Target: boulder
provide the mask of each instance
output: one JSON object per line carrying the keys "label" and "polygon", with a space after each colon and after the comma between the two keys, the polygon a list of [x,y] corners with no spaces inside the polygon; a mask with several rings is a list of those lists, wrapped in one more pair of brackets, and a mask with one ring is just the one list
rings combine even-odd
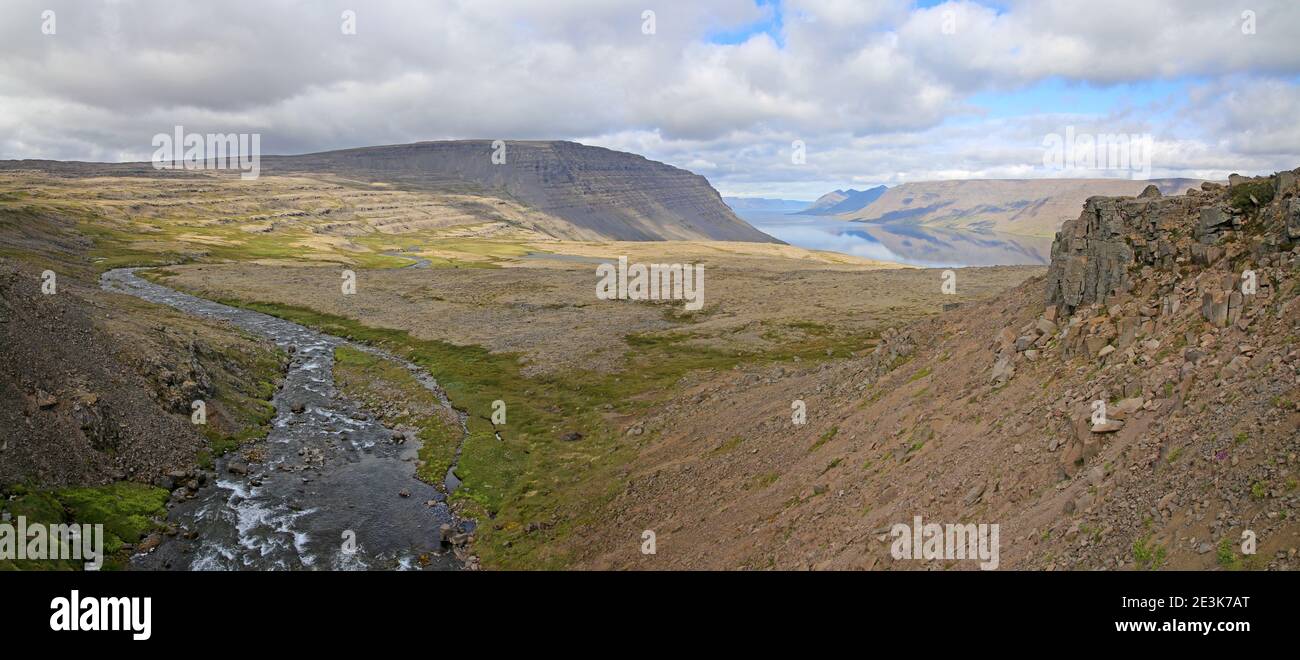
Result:
{"label": "boulder", "polygon": [[1105,337],[1093,335],[1085,339],[1084,344],[1085,349],[1088,355],[1098,356],[1103,349],[1109,346],[1108,340]]}
{"label": "boulder", "polygon": [[1280,199],[1286,194],[1296,191],[1297,176],[1293,171],[1284,171],[1277,174],[1275,181],[1275,197]]}
{"label": "boulder", "polygon": [[1014,369],[1009,358],[1003,356],[996,360],[990,377],[993,382],[1000,384],[1005,382],[1014,376]]}
{"label": "boulder", "polygon": [[1229,297],[1226,292],[1220,291],[1218,292],[1207,292],[1203,295],[1201,309],[1203,318],[1215,327],[1222,328],[1228,326],[1229,302]]}
{"label": "boulder", "polygon": [[1243,355],[1237,355],[1226,365],[1222,368],[1222,375],[1226,378],[1231,378],[1245,371],[1249,362],[1249,358]]}
{"label": "boulder", "polygon": [[1231,226],[1232,218],[1221,206],[1210,206],[1201,209],[1198,226],[1194,235],[1204,243],[1212,243],[1219,232]]}

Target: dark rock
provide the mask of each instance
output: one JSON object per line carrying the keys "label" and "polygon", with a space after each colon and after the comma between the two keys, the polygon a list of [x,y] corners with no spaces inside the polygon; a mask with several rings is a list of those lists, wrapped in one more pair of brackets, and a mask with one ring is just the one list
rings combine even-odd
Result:
{"label": "dark rock", "polygon": [[1288,202],[1284,209],[1286,221],[1286,230],[1288,238],[1295,239],[1300,238],[1300,198],[1292,198]]}
{"label": "dark rock", "polygon": [[1210,243],[1217,233],[1231,225],[1232,217],[1221,206],[1209,206],[1201,209],[1199,222],[1194,235],[1204,243]]}
{"label": "dark rock", "polygon": [[44,409],[48,409],[53,407],[58,404],[58,400],[54,395],[42,390],[38,389],[36,393],[36,402],[39,408]]}
{"label": "dark rock", "polygon": [[1128,287],[1128,267],[1134,262],[1134,251],[1125,238],[1130,230],[1118,207],[1123,198],[1093,197],[1087,200],[1080,217],[1065,223],[1057,234],[1052,247],[1052,257],[1047,279],[1047,303],[1058,307],[1061,317],[1070,315],[1082,305],[1102,301],[1110,294]]}

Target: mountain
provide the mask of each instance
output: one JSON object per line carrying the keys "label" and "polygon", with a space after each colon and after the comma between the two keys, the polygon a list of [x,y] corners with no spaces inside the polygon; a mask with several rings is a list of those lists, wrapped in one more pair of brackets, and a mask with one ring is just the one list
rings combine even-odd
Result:
{"label": "mountain", "polygon": [[462,186],[491,195],[504,195],[608,239],[637,241],[656,240],[707,240],[778,242],[737,217],[703,176],[637,155],[565,141],[506,141],[503,164],[493,163],[493,142],[485,140],[463,140],[361,148],[294,156],[263,157],[264,173],[326,172],[425,189],[446,189]]}
{"label": "mountain", "polygon": [[802,214],[815,215],[834,215],[849,214],[857,211],[872,203],[882,196],[889,189],[883,185],[861,191],[852,189],[846,190],[836,190],[821,196],[809,206],[798,212]]}
{"label": "mountain", "polygon": [[728,197],[724,196],[723,201],[734,211],[740,212],[745,211],[758,211],[784,213],[796,213],[809,206],[807,201],[749,197]]}
{"label": "mountain", "polygon": [[[416,191],[482,197],[490,206],[520,204],[546,217],[530,225],[558,238],[645,241],[668,240],[709,240],[781,243],[738,218],[704,177],[639,155],[564,141],[506,141],[503,164],[493,163],[493,141],[465,140],[368,147],[290,156],[262,156],[262,175],[329,175]],[[23,160],[0,162],[0,170],[37,169],[60,175],[81,176],[196,176],[196,172],[155,170],[150,163],[105,164]]]}
{"label": "mountain", "polygon": [[1138,194],[1149,184],[1154,184],[1164,194],[1175,194],[1200,184],[1200,179],[1165,179],[1145,181],[1118,179],[1038,179],[1034,180],[960,180],[905,183],[889,189],[870,204],[854,212],[838,214],[843,219],[870,222],[903,222],[960,229],[991,231],[1013,234],[1049,237],[1067,220],[1075,216],[1085,200],[1094,195],[1129,196]]}

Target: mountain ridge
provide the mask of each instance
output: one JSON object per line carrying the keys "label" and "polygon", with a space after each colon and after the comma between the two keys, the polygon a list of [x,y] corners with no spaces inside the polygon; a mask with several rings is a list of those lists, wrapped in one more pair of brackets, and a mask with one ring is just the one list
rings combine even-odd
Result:
{"label": "mountain ridge", "polygon": [[858,211],[874,202],[888,190],[887,186],[882,185],[864,190],[849,189],[845,190],[837,190],[824,194],[799,213],[810,215],[838,215],[852,213]]}
{"label": "mountain ridge", "polygon": [[[673,240],[710,240],[782,243],[744,222],[723,202],[721,194],[701,175],[636,154],[567,141],[504,141],[504,162],[494,161],[494,140],[452,140],[353,148],[298,155],[269,155],[260,157],[262,175],[327,174],[422,191],[468,193],[518,202],[556,219],[556,237],[599,238],[634,241]],[[74,176],[195,176],[209,171],[158,170],[150,163],[93,163],[73,161],[0,161],[0,170],[40,169],[55,174]]]}

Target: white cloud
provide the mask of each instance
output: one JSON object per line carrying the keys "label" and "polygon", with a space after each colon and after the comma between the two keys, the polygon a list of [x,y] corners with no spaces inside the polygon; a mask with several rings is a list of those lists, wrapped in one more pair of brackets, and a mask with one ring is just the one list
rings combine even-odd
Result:
{"label": "white cloud", "polygon": [[[744,0],[401,1],[281,0],[186,3],[163,0],[14,0],[7,3],[0,36],[0,158],[147,159],[152,135],[180,123],[193,131],[260,131],[267,152],[286,153],[442,138],[568,138],[641,153],[702,172],[724,192],[789,190],[807,196],[852,183],[895,182],[931,177],[1041,176],[1041,138],[1067,121],[1108,133],[1139,129],[1156,135],[1158,171],[1172,174],[1276,169],[1300,164],[1299,95],[1295,81],[1300,72],[1300,2],[1254,0],[1257,34],[1241,34],[1241,9],[1213,0],[1015,0],[1000,10],[965,1],[918,9],[906,0],[785,0],[780,34],[758,33],[738,44],[709,43],[709,34],[736,31],[771,17],[772,8]],[[982,116],[970,95],[1012,91],[1055,79],[1098,85],[1191,77],[1199,83],[1172,107],[1132,107],[1066,117],[1029,110],[1016,116]],[[808,164],[791,165],[788,145],[796,138],[808,143]],[[58,13],[58,34],[40,34],[40,13],[48,6]],[[357,11],[357,35],[341,34],[341,11]],[[642,11],[655,10],[655,35],[642,34]]]}

